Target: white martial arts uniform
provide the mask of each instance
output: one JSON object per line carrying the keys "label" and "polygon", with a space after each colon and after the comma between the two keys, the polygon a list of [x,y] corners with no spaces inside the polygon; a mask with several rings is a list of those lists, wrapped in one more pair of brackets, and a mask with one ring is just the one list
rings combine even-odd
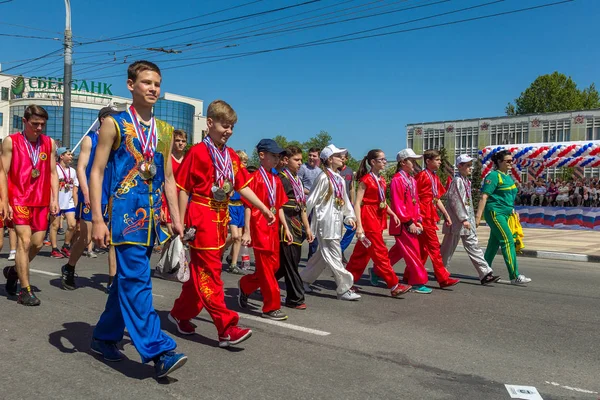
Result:
{"label": "white martial arts uniform", "polygon": [[[308,197],[306,206],[308,216],[312,211],[311,229],[318,241],[318,248],[315,254],[309,259],[306,267],[299,273],[304,283],[311,284],[318,278],[326,266],[329,266],[333,274],[337,287],[336,292],[340,295],[346,293],[353,285],[353,275],[345,269],[342,260],[342,254],[340,244],[344,223],[348,224],[350,220],[356,220],[355,214],[345,189],[343,192],[344,206],[336,205],[334,190],[327,173],[322,173],[314,181]],[[343,183],[343,179],[339,174],[334,172],[330,169],[334,177]]]}

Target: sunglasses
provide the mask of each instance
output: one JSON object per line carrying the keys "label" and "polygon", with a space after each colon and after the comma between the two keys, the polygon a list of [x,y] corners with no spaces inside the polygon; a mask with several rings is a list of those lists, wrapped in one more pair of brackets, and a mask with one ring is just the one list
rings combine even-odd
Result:
{"label": "sunglasses", "polygon": [[512,164],[514,160],[512,159],[505,159],[507,160],[504,160],[502,161],[508,163]]}

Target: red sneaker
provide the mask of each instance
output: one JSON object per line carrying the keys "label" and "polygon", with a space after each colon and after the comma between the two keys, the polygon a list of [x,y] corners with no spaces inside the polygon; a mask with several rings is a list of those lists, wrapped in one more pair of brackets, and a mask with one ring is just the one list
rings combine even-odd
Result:
{"label": "red sneaker", "polygon": [[441,288],[447,288],[455,285],[459,283],[461,281],[458,279],[451,278],[449,277],[446,281],[442,282],[439,282],[440,289]]}
{"label": "red sneaker", "polygon": [[285,304],[286,307],[295,309],[300,310],[306,310],[307,307],[305,303],[300,303],[302,304],[295,304],[297,305],[291,304]]}
{"label": "red sneaker", "polygon": [[228,347],[232,345],[236,345],[246,340],[252,336],[252,330],[247,328],[241,328],[237,326],[231,326],[227,328],[223,335],[219,335],[219,347],[223,348]]}
{"label": "red sneaker", "polygon": [[53,258],[61,259],[66,257],[65,256],[61,251],[57,249],[53,249],[50,255]]}
{"label": "red sneaker", "polygon": [[174,317],[169,312],[168,317],[169,321],[170,321],[175,324],[179,333],[183,335],[193,335],[195,332],[195,328],[196,326],[188,320],[179,320]]}
{"label": "red sneaker", "polygon": [[61,254],[62,252],[66,258],[70,257],[71,251],[70,253],[70,248],[63,246],[61,250]]}
{"label": "red sneaker", "polygon": [[411,285],[407,285],[400,283],[398,283],[391,291],[391,296],[394,297],[398,297],[405,293],[409,291],[412,287]]}

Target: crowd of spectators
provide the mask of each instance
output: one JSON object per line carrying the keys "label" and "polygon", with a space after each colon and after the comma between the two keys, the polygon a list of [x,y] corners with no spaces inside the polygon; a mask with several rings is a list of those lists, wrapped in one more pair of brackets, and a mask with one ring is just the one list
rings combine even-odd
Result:
{"label": "crowd of spectators", "polygon": [[518,193],[516,199],[516,205],[531,206],[584,207],[596,207],[600,206],[600,183],[598,178],[589,178],[566,181],[560,178],[547,180],[538,179],[534,182],[531,181],[519,184]]}

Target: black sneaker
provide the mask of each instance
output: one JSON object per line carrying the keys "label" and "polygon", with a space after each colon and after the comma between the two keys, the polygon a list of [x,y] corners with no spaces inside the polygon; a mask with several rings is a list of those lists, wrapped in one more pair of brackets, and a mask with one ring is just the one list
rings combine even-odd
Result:
{"label": "black sneaker", "polygon": [[491,273],[490,273],[484,277],[484,278],[480,280],[481,284],[481,285],[485,285],[498,282],[500,280],[500,276],[495,276]]}
{"label": "black sneaker", "polygon": [[232,264],[228,266],[227,271],[229,273],[236,275],[245,275],[244,271],[235,265]]}
{"label": "black sneaker", "polygon": [[3,270],[4,277],[7,279],[5,287],[6,292],[11,296],[15,296],[17,293],[18,276],[16,270],[14,266],[6,266]]}
{"label": "black sneaker", "polygon": [[241,308],[245,308],[244,309],[248,307],[248,295],[244,294],[241,288],[240,281],[238,281],[238,290],[239,288],[238,295],[238,304]]}
{"label": "black sneaker", "polygon": [[264,313],[262,313],[261,317],[265,318],[278,321],[287,320],[288,316],[280,310],[275,310],[270,312]]}
{"label": "black sneaker", "polygon": [[73,269],[69,269],[67,264],[66,264],[61,267],[61,285],[64,290],[75,290],[77,287],[75,281],[75,276],[74,267]]}
{"label": "black sneaker", "polygon": [[21,289],[19,293],[17,303],[21,304],[25,306],[39,306],[41,302],[35,295],[32,290]]}
{"label": "black sneaker", "polygon": [[59,235],[61,235],[65,234],[65,230],[63,228],[59,228],[57,231],[58,236]]}

